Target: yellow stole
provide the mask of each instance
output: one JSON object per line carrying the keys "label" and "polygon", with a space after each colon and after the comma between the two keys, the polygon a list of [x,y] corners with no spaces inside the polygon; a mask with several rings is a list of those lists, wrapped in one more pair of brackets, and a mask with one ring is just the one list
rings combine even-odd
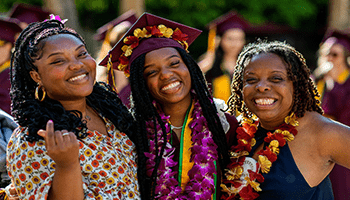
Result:
{"label": "yellow stole", "polygon": [[216,78],[212,81],[213,95],[213,97],[221,99],[227,102],[227,101],[231,94],[230,88],[230,84],[231,80],[229,75],[225,74],[222,75]]}
{"label": "yellow stole", "polygon": [[191,170],[194,164],[193,162],[190,162],[191,155],[192,153],[190,149],[193,146],[192,141],[192,132],[189,126],[189,123],[193,120],[192,115],[192,114],[194,107],[194,103],[193,101],[190,110],[188,114],[188,118],[185,125],[183,133],[181,135],[180,142],[180,146],[182,146],[182,153],[180,150],[179,163],[179,181],[181,184],[182,191],[184,191],[186,185],[189,181],[189,177],[188,174],[189,170]]}
{"label": "yellow stole", "polygon": [[11,60],[7,61],[2,65],[0,67],[0,73],[4,71],[5,70],[10,67],[10,61]]}

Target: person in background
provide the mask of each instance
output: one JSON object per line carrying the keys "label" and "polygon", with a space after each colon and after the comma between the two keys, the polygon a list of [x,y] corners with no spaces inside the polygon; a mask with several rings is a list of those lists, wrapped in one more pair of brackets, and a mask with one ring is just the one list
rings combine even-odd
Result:
{"label": "person in background", "polygon": [[336,163],[350,169],[350,151],[348,147],[350,142],[350,127],[323,116],[323,112],[318,99],[319,94],[310,75],[310,71],[302,54],[285,42],[275,41],[259,41],[246,45],[238,59],[232,84],[232,95],[227,103],[232,114],[237,110],[243,115],[239,116],[242,126],[237,129],[237,136],[238,144],[231,147],[231,162],[226,173],[223,188],[226,192],[226,199],[259,199],[296,200],[294,199],[327,200],[334,199],[329,174]]}
{"label": "person in background", "polygon": [[12,49],[14,45],[15,39],[22,30],[19,24],[19,20],[8,18],[0,18],[0,75],[0,109],[11,115],[11,110],[10,87],[10,62]]}
{"label": "person in background", "polygon": [[22,29],[26,28],[30,23],[35,22],[40,22],[48,18],[49,18],[50,12],[40,7],[22,3],[15,3],[12,7],[8,14],[8,17],[17,19],[20,21],[20,25]]}
{"label": "person in background", "polygon": [[233,141],[237,124],[236,118],[225,113],[225,104],[224,100],[213,99],[207,87],[203,74],[195,61],[188,53],[188,47],[197,37],[201,31],[145,12],[110,52],[100,64],[104,66],[110,65],[121,70],[130,75],[129,79],[132,93],[132,111],[142,130],[142,134],[147,136],[150,145],[147,154],[147,175],[151,180],[150,199],[220,199],[220,190],[221,174],[228,161],[228,147],[227,142]]}
{"label": "person in background", "polygon": [[50,20],[32,23],[27,28],[23,30],[16,42],[15,48],[11,61],[11,99],[13,103],[13,116],[20,126],[15,129],[8,144],[7,153],[7,169],[20,199],[140,199],[144,192],[142,183],[145,179],[145,158],[142,145],[147,142],[140,139],[134,119],[113,90],[104,83],[95,81],[96,75],[96,62],[87,51],[84,40],[73,30],[64,26],[64,20],[60,20],[59,16],[52,16]]}
{"label": "person in background", "polygon": [[[119,17],[99,28],[93,38],[98,41],[103,41],[99,52],[96,60],[99,62],[105,57],[112,48],[121,38],[125,33],[137,19],[135,12],[133,10],[129,10],[121,15]],[[111,85],[115,90],[118,94],[119,97],[126,106],[130,108],[130,99],[129,101],[130,93],[130,86],[127,78],[121,71],[117,70],[113,70],[112,68],[108,69],[105,67],[97,65],[97,80],[105,82]]]}
{"label": "person in background", "polygon": [[6,151],[8,142],[12,134],[12,133],[18,125],[17,124],[13,119],[13,117],[2,110],[0,108],[0,186],[1,188],[5,188],[7,186],[11,183],[11,180],[8,175],[6,167]]}
{"label": "person in background", "polygon": [[[208,49],[203,59],[198,64],[204,73],[207,80],[212,91],[213,97],[222,99],[226,102],[231,94],[230,87],[231,80],[236,63],[237,58],[246,42],[245,31],[251,26],[248,22],[234,11],[232,11],[216,19],[209,23],[209,32]],[[220,36],[220,39],[216,38],[216,35]],[[216,43],[219,43],[216,49]]]}
{"label": "person in background", "polygon": [[[318,76],[317,83],[317,87],[321,95],[321,107],[323,108],[325,116],[340,122],[346,125],[350,126],[350,106],[347,102],[350,97],[350,31],[331,30],[326,31],[323,44],[326,49],[324,51],[324,61],[320,64],[319,69],[323,69],[330,65],[321,76]],[[330,174],[335,200],[339,200],[350,199],[350,170],[340,165],[336,165]]]}

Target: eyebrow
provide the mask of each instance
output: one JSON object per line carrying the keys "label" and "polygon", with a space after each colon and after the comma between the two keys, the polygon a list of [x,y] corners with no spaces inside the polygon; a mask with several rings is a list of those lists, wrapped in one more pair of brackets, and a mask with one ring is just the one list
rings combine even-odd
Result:
{"label": "eyebrow", "polygon": [[[58,52],[50,54],[47,58],[48,58],[55,55],[64,54],[61,52]],[[85,47],[85,45],[81,44],[83,45],[79,45],[75,50],[76,51],[83,47]]]}
{"label": "eyebrow", "polygon": [[[174,57],[176,57],[180,58],[178,55],[174,54],[170,56],[165,59],[168,60]],[[155,64],[148,64],[150,65],[145,65],[144,68],[147,68],[152,66]]]}
{"label": "eyebrow", "polygon": [[[278,73],[287,75],[288,73],[289,72],[286,73],[282,71],[273,71],[269,73]],[[255,72],[249,71],[244,73],[245,74],[249,74],[247,75],[253,74],[257,74]]]}

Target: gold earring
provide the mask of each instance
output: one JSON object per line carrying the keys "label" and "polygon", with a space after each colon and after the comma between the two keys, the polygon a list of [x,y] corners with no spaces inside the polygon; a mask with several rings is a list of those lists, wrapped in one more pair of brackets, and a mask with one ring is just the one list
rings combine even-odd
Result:
{"label": "gold earring", "polygon": [[39,90],[42,86],[38,84],[38,85],[35,90],[35,99],[39,100],[41,102],[45,99],[46,93],[46,92],[43,88],[42,91],[43,95],[41,99],[39,97]]}

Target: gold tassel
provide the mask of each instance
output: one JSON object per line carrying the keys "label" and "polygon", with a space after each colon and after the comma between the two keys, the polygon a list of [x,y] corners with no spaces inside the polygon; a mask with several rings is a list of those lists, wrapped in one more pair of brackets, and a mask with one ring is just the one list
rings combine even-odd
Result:
{"label": "gold tassel", "polygon": [[216,27],[213,28],[212,27],[209,31],[208,40],[208,47],[207,51],[210,52],[214,53],[215,51],[215,45],[216,31]]}
{"label": "gold tassel", "polygon": [[113,66],[111,59],[112,59],[112,54],[110,54],[107,65],[108,74],[107,75],[107,84],[111,86],[113,91],[117,93],[118,93],[115,82],[115,77],[114,73]]}

